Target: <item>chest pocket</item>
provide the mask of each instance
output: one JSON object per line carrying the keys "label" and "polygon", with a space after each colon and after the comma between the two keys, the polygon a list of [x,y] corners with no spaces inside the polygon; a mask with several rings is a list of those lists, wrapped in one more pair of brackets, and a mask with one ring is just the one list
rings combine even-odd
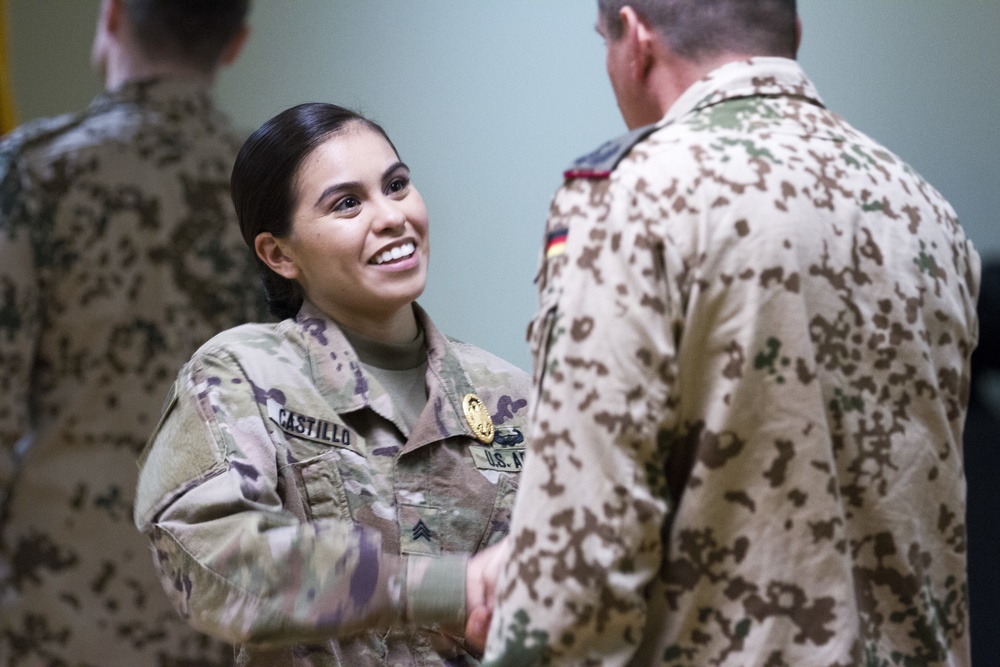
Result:
{"label": "chest pocket", "polygon": [[274,427],[283,434],[286,445],[282,453],[286,471],[290,471],[300,491],[303,508],[309,519],[331,518],[351,520],[355,518],[348,492],[348,481],[352,480],[363,486],[368,479],[364,440],[339,420],[321,417],[291,405],[282,405],[270,399],[267,405],[268,416]]}
{"label": "chest pocket", "polygon": [[512,513],[518,487],[516,479],[513,475],[505,475],[500,477],[497,486],[497,494],[492,514],[486,524],[487,528],[475,550],[481,550],[498,542],[509,532]]}
{"label": "chest pocket", "polygon": [[564,245],[569,241],[563,229],[561,239],[552,237],[560,231],[549,233],[549,240],[535,281],[538,285],[538,308],[528,327],[528,345],[531,350],[532,368],[532,379],[535,395],[535,406],[542,394],[544,377],[547,371],[548,352],[554,336],[559,334],[559,301],[562,296],[563,286],[563,275],[566,269],[567,257]]}

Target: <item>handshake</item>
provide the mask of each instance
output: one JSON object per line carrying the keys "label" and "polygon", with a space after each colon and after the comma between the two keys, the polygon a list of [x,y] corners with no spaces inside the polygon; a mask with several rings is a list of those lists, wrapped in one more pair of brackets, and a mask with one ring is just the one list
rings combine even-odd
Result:
{"label": "handshake", "polygon": [[468,562],[466,573],[466,623],[464,631],[465,648],[480,655],[484,650],[497,592],[497,581],[502,568],[509,558],[511,550],[509,537],[504,540],[472,556]]}

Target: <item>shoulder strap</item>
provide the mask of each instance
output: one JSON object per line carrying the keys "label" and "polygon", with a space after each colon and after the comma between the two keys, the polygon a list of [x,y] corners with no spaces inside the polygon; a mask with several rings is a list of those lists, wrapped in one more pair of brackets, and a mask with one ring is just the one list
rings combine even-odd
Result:
{"label": "shoulder strap", "polygon": [[648,136],[658,128],[658,124],[651,124],[634,130],[624,135],[606,142],[594,151],[575,160],[569,168],[564,171],[564,178],[568,179],[579,178],[588,178],[595,179],[608,178],[619,161],[638,143]]}

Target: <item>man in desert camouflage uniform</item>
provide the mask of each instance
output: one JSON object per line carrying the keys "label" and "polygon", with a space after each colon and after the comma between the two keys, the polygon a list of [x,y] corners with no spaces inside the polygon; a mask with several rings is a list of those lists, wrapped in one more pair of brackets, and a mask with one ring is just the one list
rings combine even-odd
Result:
{"label": "man in desert camouflage uniform", "polygon": [[575,162],[551,205],[547,246],[539,277],[540,302],[531,330],[536,378],[529,453],[511,529],[513,553],[501,576],[485,662],[490,665],[546,664],[712,666],[968,665],[969,661],[961,436],[968,395],[970,354],[975,344],[979,260],[946,200],[897,157],[828,111],[794,59],[799,40],[794,0],[600,0],[598,30],[606,39],[608,71],[624,120],[634,132]]}
{"label": "man in desert camouflage uniform", "polygon": [[[443,336],[420,308],[415,311],[424,335],[410,347],[423,358],[427,406],[408,417],[369,364],[357,339],[307,301],[296,317],[277,324],[240,326],[210,340],[182,370],[162,421],[143,463],[136,500],[136,524],[154,541],[158,566],[176,607],[196,628],[247,646],[240,653],[239,665],[350,665],[477,666],[461,640],[466,614],[466,566],[469,556],[501,540],[507,533],[523,456],[529,382],[528,374],[486,352]],[[385,358],[406,359],[406,350],[396,350]]]}
{"label": "man in desert camouflage uniform", "polygon": [[155,425],[165,395],[179,368],[199,345],[221,329],[267,315],[252,260],[242,240],[229,197],[228,177],[242,138],[213,106],[209,87],[218,68],[234,59],[246,34],[247,1],[206,3],[171,0],[104,0],[97,26],[93,56],[107,87],[83,112],[26,124],[0,143],[0,662],[4,665],[127,665],[232,664],[232,648],[193,632],[170,607],[150,562],[148,542],[133,529],[131,518],[137,456]]}

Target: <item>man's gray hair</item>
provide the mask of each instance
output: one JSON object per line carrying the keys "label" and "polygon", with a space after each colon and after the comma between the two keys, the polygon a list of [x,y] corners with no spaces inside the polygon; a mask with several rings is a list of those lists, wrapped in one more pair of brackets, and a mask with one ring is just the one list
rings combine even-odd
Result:
{"label": "man's gray hair", "polygon": [[773,56],[794,58],[796,53],[796,25],[797,9],[795,0],[598,0],[598,5],[612,39],[621,38],[623,27],[618,11],[629,5],[664,38],[671,49],[679,55],[695,62],[728,52],[757,56]]}

